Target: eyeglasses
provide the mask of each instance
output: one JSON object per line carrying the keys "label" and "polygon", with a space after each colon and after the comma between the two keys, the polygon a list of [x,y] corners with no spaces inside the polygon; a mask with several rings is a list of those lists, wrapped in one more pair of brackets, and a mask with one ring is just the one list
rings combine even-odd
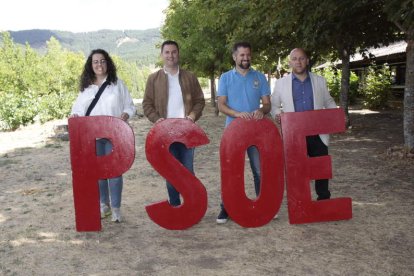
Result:
{"label": "eyeglasses", "polygon": [[92,64],[96,65],[101,64],[102,65],[106,65],[107,61],[104,59],[100,59],[102,60],[94,60],[93,59]]}

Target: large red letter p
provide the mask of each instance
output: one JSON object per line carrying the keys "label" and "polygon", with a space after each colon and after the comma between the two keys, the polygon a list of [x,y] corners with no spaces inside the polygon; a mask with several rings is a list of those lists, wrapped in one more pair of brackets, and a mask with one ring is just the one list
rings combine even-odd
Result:
{"label": "large red letter p", "polygon": [[[101,229],[98,180],[116,177],[121,175],[129,169],[133,163],[135,156],[135,141],[134,134],[130,126],[120,119],[108,116],[95,116],[91,117],[82,117],[72,118],[68,121],[70,141],[70,150],[72,170],[76,226],[77,231],[100,231]],[[96,138],[105,138],[111,141],[114,150],[109,155],[101,156],[97,156],[96,151]]]}

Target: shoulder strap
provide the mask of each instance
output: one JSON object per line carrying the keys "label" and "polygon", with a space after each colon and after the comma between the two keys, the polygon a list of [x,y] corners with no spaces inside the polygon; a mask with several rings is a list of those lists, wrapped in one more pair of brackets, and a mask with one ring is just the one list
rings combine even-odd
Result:
{"label": "shoulder strap", "polygon": [[85,116],[89,116],[91,112],[95,106],[106,87],[109,83],[109,81],[105,81],[101,86],[98,91],[93,100],[89,106],[86,112]]}

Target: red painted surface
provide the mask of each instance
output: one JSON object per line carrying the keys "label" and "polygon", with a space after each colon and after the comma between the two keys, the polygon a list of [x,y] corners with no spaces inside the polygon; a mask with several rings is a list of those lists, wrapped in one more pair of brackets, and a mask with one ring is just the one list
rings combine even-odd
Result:
{"label": "red painted surface", "polygon": [[159,174],[169,181],[181,195],[183,199],[183,203],[179,207],[174,207],[166,200],[146,206],[146,210],[150,218],[157,224],[164,228],[172,230],[180,230],[189,228],[200,221],[203,217],[207,209],[207,193],[203,184],[175,158],[169,153],[169,146],[174,142],[180,142],[186,145],[187,148],[192,148],[209,143],[209,139],[201,128],[197,125],[186,119],[167,119],[155,124],[148,134],[146,140],[146,157],[149,162]]}
{"label": "red painted surface", "polygon": [[285,162],[289,220],[291,224],[318,222],[351,219],[352,217],[352,203],[351,198],[340,198],[318,201],[312,201],[311,196],[310,181],[316,179],[327,179],[332,178],[332,173],[331,160],[330,156],[308,158],[307,154],[306,143],[306,136],[314,135],[323,133],[327,134],[345,131],[345,118],[343,109],[327,109],[321,110],[302,112],[282,113],[281,118],[283,137]]}
{"label": "red painted surface", "polygon": [[[100,231],[101,229],[98,180],[116,177],[123,174],[132,166],[135,156],[135,136],[130,126],[120,119],[108,116],[93,116],[89,117],[82,117],[70,118],[68,122],[70,142],[70,150],[72,170],[76,226],[77,231]],[[96,156],[96,138],[105,138],[111,141],[113,145],[113,150],[111,154],[103,156]]]}
{"label": "red painted surface", "polygon": [[[244,227],[259,227],[268,223],[278,212],[282,201],[284,189],[283,150],[281,138],[277,129],[273,123],[268,119],[256,120],[239,119],[234,120],[224,131],[220,147],[221,176],[222,182],[222,197],[225,208],[232,220]],[[260,193],[257,198],[251,199],[246,196],[244,174],[246,153],[247,147],[254,145],[258,148],[260,156],[261,176],[261,188]],[[246,169],[251,170],[250,166]],[[253,181],[250,185],[254,185]]]}

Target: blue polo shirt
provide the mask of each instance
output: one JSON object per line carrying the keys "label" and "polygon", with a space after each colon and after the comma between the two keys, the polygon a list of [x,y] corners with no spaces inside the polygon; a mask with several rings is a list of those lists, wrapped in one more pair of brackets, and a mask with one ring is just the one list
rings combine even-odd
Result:
{"label": "blue polo shirt", "polygon": [[[251,69],[249,71],[245,76],[241,75],[235,68],[222,74],[219,80],[217,96],[227,96],[227,104],[230,108],[239,112],[252,112],[260,108],[261,97],[270,95],[270,88],[265,75],[255,70]],[[230,124],[230,122],[234,120],[234,117],[227,116],[226,121],[226,126]]]}
{"label": "blue polo shirt", "polygon": [[292,84],[293,100],[295,111],[296,112],[300,112],[305,111],[314,110],[313,92],[311,80],[309,76],[309,74],[303,82],[299,79],[293,73],[292,80]]}

